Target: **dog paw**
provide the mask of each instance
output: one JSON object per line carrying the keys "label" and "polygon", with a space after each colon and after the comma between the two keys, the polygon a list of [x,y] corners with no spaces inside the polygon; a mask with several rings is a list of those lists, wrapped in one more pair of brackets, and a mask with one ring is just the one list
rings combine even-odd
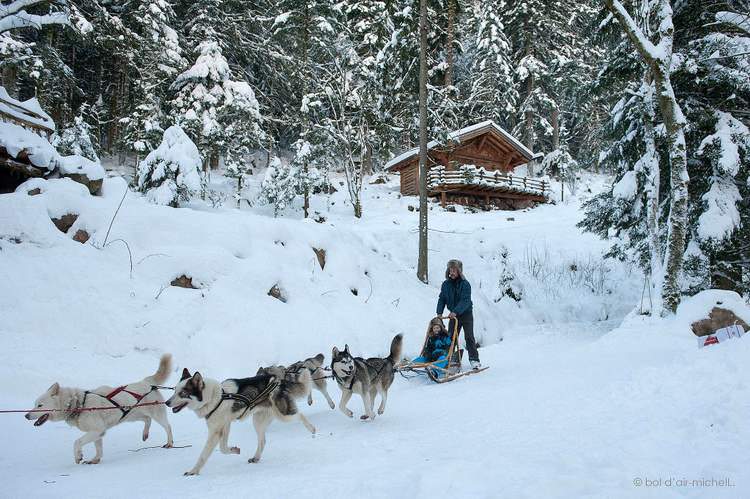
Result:
{"label": "dog paw", "polygon": [[329,402],[329,405],[330,409],[333,409],[331,410],[335,409],[335,404],[333,402]]}
{"label": "dog paw", "polygon": [[253,458],[248,459],[248,463],[253,464],[258,463],[260,460],[260,458],[253,457]]}
{"label": "dog paw", "polygon": [[378,415],[382,415],[384,413],[384,409],[380,409],[376,412],[378,412]]}
{"label": "dog paw", "polygon": [[145,433],[147,434],[143,434],[142,439],[142,441],[146,441],[148,439],[149,435],[149,434]]}
{"label": "dog paw", "polygon": [[308,399],[308,401],[307,401],[309,406],[312,406],[313,405],[313,401],[312,399]]}
{"label": "dog paw", "polygon": [[191,470],[184,473],[183,476],[193,476],[198,475],[198,472],[194,471]]}
{"label": "dog paw", "polygon": [[368,420],[369,418],[370,417],[366,415],[362,415],[361,417],[360,415],[360,419],[364,421],[364,420]]}
{"label": "dog paw", "polygon": [[83,457],[81,453],[80,455],[76,455],[74,458],[74,460],[76,464],[81,464],[83,461]]}
{"label": "dog paw", "polygon": [[172,448],[174,447],[172,443],[167,443],[163,445],[162,448]]}
{"label": "dog paw", "polygon": [[82,464],[93,465],[101,463],[99,458],[94,458],[94,459],[86,461],[83,461]]}
{"label": "dog paw", "polygon": [[235,454],[240,454],[240,448],[236,446],[232,446],[230,449],[230,453]]}

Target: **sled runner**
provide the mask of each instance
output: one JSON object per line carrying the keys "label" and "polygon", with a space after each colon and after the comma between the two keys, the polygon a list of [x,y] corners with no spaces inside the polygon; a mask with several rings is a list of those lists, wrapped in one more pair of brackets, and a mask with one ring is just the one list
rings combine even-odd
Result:
{"label": "sled runner", "polygon": [[[445,383],[466,376],[479,373],[489,368],[488,366],[477,369],[473,369],[461,372],[461,362],[464,350],[459,347],[459,342],[458,321],[454,320],[451,342],[447,355],[433,361],[421,361],[428,358],[427,346],[430,334],[429,330],[426,334],[422,349],[419,357],[411,361],[406,361],[400,365],[397,369],[404,377],[412,377],[406,373],[411,373],[414,375],[427,375],[433,382],[440,383]],[[440,318],[444,320],[450,318],[444,317]]]}

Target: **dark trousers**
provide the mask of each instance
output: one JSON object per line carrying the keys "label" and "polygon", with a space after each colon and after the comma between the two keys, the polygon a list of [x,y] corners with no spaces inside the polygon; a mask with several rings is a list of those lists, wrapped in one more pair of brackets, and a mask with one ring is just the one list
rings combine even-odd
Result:
{"label": "dark trousers", "polygon": [[[459,332],[463,329],[466,344],[466,348],[468,352],[470,361],[479,361],[479,357],[473,330],[473,314],[471,310],[459,316],[457,316]],[[454,318],[449,321],[448,331],[452,334],[454,326]]]}

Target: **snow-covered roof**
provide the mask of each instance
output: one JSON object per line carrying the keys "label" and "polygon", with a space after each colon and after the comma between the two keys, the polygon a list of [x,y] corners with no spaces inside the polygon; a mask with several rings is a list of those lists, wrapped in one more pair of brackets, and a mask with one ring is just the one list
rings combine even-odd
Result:
{"label": "snow-covered roof", "polygon": [[32,98],[25,101],[20,101],[11,97],[4,87],[0,86],[0,114],[5,114],[16,120],[54,132],[55,128],[54,122],[50,116],[44,112],[36,98]]}
{"label": "snow-covered roof", "polygon": [[[454,142],[460,143],[466,136],[478,131],[493,131],[504,138],[508,142],[525,157],[530,160],[536,156],[525,146],[508,132],[491,120],[487,120],[482,122],[453,131],[448,134],[448,140]],[[393,158],[385,164],[385,169],[387,170],[419,154],[419,146],[405,152]],[[427,143],[427,149],[430,150],[440,145],[438,141],[434,140]]]}

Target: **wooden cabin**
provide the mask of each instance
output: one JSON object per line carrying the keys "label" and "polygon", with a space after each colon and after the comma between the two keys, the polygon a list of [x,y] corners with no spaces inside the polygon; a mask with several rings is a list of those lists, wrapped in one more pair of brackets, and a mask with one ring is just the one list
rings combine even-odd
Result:
{"label": "wooden cabin", "polygon": [[[450,133],[446,144],[440,144],[436,141],[428,142],[428,196],[439,198],[443,206],[450,202],[468,205],[495,206],[506,209],[517,209],[548,201],[549,183],[541,180],[512,174],[515,168],[539,158],[506,131],[491,121],[485,121]],[[419,195],[419,148],[417,147],[394,158],[385,165],[387,171],[400,173],[400,192],[404,195]]]}

